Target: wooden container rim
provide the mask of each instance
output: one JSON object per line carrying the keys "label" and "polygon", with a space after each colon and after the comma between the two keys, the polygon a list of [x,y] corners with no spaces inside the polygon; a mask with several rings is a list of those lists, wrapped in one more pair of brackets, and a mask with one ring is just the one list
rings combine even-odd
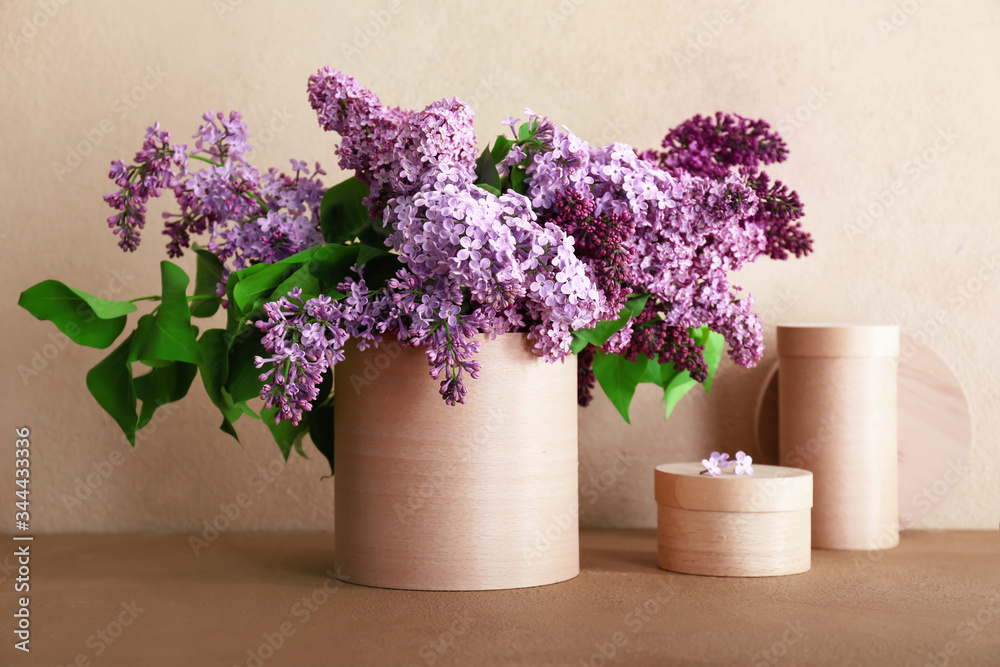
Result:
{"label": "wooden container rim", "polygon": [[804,357],[894,357],[900,354],[900,331],[897,325],[851,323],[785,323],[777,325],[777,349],[779,356]]}
{"label": "wooden container rim", "polygon": [[685,462],[658,465],[655,469],[655,496],[657,504],[695,511],[755,513],[792,511],[811,508],[813,495],[813,476],[810,471],[784,466],[754,465],[754,475],[738,475],[724,470],[722,475],[715,477],[699,474],[705,468],[698,462]]}

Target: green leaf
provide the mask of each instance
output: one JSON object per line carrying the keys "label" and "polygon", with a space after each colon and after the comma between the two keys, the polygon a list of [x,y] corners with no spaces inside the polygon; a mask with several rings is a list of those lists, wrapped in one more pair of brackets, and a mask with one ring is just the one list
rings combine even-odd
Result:
{"label": "green leaf", "polygon": [[301,289],[302,293],[301,298],[304,300],[317,296],[320,292],[320,281],[309,271],[307,266],[301,266],[273,290],[271,297],[267,300],[277,300],[279,297],[288,295],[295,287]]}
{"label": "green leaf", "polygon": [[595,355],[593,368],[595,376],[605,393],[618,410],[627,423],[630,423],[629,410],[632,399],[639,383],[645,375],[647,366],[650,361],[648,357],[641,356],[635,361],[628,361],[618,354],[608,354],[598,350]]}
{"label": "green leaf", "polygon": [[[193,248],[197,256],[197,265],[194,295],[199,296],[215,296],[217,292],[217,285],[222,281],[223,265],[216,255],[202,248],[197,247]],[[213,299],[199,300],[192,302],[190,307],[192,316],[203,318],[213,316],[221,305],[221,296]]]}
{"label": "green leaf", "polygon": [[527,186],[525,182],[527,176],[525,168],[521,166],[516,166],[511,169],[510,174],[511,188],[516,192],[523,195],[527,193]]}
{"label": "green leaf", "polygon": [[668,383],[664,391],[665,413],[665,418],[669,418],[675,406],[688,391],[698,384],[690,375],[687,371],[676,373],[674,378]]}
{"label": "green leaf", "polygon": [[241,278],[233,290],[233,303],[244,312],[247,312],[257,299],[270,295],[278,285],[285,281],[296,269],[286,264],[275,263],[267,266],[266,268],[248,277]]}
{"label": "green leaf", "polygon": [[335,286],[344,280],[350,273],[352,268],[358,261],[360,251],[364,246],[357,244],[349,246],[331,243],[320,247],[311,259],[308,265],[308,271],[318,278],[321,284],[327,286]]}
{"label": "green leaf", "polygon": [[219,429],[221,430],[229,435],[239,442],[239,437],[232,422],[228,418],[224,417]]}
{"label": "green leaf", "polygon": [[372,221],[362,200],[369,195],[369,187],[356,178],[352,177],[328,189],[322,198],[320,218],[323,238],[329,243],[343,243],[355,240],[364,229],[369,227]]}
{"label": "green leaf", "polygon": [[501,191],[497,188],[487,184],[483,184],[479,183],[481,184],[476,184],[476,186],[483,190],[492,194],[499,197],[501,195]]}
{"label": "green leaf", "polygon": [[709,331],[707,326],[703,327],[707,333],[705,343],[704,358],[708,368],[708,372],[707,379],[702,383],[708,392],[711,391],[714,378],[720,364],[724,349],[725,341],[722,335],[713,331]]}
{"label": "green leaf", "polygon": [[157,308],[152,324],[141,330],[142,335],[136,339],[137,351],[132,353],[139,360],[181,361],[198,364],[200,360],[200,354],[197,343],[197,329],[190,324],[191,316],[186,295],[186,291],[189,281],[187,274],[178,266],[168,261],[162,261],[161,266],[162,292],[160,304]]}
{"label": "green leaf", "polygon": [[[267,301],[276,300],[277,296],[273,299],[269,298],[278,286],[282,283],[299,267],[310,262],[323,246],[314,246],[272,264],[258,264],[233,274],[227,284],[227,292],[231,303],[236,305],[241,315],[249,313],[257,301],[263,298]],[[279,295],[284,296],[287,292]]]}
{"label": "green leaf", "polygon": [[384,255],[389,255],[391,254],[387,249],[375,247],[365,244],[361,244],[356,263],[359,268],[362,267],[372,259]]}
{"label": "green leaf", "polygon": [[130,443],[134,447],[137,422],[136,407],[136,396],[133,389],[132,373],[129,358],[133,334],[130,334],[117,348],[89,371],[86,377],[87,387],[98,403],[119,425]]}
{"label": "green leaf", "polygon": [[228,353],[229,343],[226,329],[209,329],[203,333],[198,342],[201,353],[202,361],[199,368],[203,384],[210,399],[223,414],[225,423],[236,421],[242,413],[234,404],[229,393],[224,390],[224,386],[228,377],[229,365],[229,357]]}
{"label": "green leaf", "polygon": [[158,407],[182,399],[187,393],[198,370],[198,366],[184,362],[173,362],[163,368],[155,368],[147,374],[134,378],[133,385],[135,395],[142,403],[141,409],[136,429],[141,429],[148,424]]}
{"label": "green leaf", "polygon": [[535,129],[531,124],[525,122],[520,125],[518,129],[518,140],[521,142],[528,141],[533,137]]}
{"label": "green leaf", "polygon": [[228,358],[228,374],[225,386],[232,400],[236,404],[259,396],[263,383],[258,377],[263,370],[255,367],[254,360],[256,356],[269,356],[261,343],[262,333],[255,329],[248,329],[243,335],[235,337],[230,343]]}
{"label": "green leaf", "polygon": [[310,429],[305,418],[297,425],[293,425],[290,420],[282,420],[275,423],[275,418],[279,411],[277,407],[261,410],[261,417],[271,432],[272,436],[279,447],[286,462],[292,449],[298,445]]}
{"label": "green leaf", "polygon": [[494,164],[500,164],[507,156],[514,145],[514,141],[500,134],[497,138],[491,151],[491,156]]}
{"label": "green leaf", "polygon": [[335,474],[334,463],[334,405],[332,401],[328,404],[316,406],[308,415],[309,427],[309,434],[318,451],[328,460],[331,470],[331,475]]}
{"label": "green leaf", "polygon": [[[648,294],[628,300],[619,312],[619,318],[611,321],[602,321],[592,328],[573,331],[574,343],[582,350],[588,342],[599,347],[605,344],[611,336],[625,327],[631,318],[641,313],[648,299]],[[583,340],[583,344],[576,344],[576,340]]]}
{"label": "green leaf", "polygon": [[21,293],[18,304],[40,320],[52,321],[59,330],[76,343],[101,349],[109,347],[123,331],[127,321],[126,314],[136,311],[136,306],[129,301],[109,301],[81,291],[54,280],[46,280],[35,285]]}
{"label": "green leaf", "polygon": [[402,266],[398,255],[387,253],[369,259],[365,264],[363,274],[367,285],[372,288],[384,285],[390,278],[394,277]]}
{"label": "green leaf", "polygon": [[476,164],[476,179],[475,184],[481,186],[489,186],[495,194],[499,194],[499,189],[501,184],[500,177],[495,164],[494,160],[490,151],[484,149]]}

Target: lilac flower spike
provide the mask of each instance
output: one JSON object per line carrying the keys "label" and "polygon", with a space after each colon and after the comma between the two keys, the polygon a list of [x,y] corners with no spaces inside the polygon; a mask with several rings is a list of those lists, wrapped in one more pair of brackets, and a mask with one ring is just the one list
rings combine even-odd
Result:
{"label": "lilac flower spike", "polygon": [[752,456],[746,455],[743,451],[739,451],[736,455],[737,460],[735,463],[735,472],[737,475],[744,474],[751,475],[755,472],[752,467]]}
{"label": "lilac flower spike", "polygon": [[706,473],[711,476],[719,476],[721,473],[718,460],[714,458],[702,459],[702,464],[706,469],[702,474]]}

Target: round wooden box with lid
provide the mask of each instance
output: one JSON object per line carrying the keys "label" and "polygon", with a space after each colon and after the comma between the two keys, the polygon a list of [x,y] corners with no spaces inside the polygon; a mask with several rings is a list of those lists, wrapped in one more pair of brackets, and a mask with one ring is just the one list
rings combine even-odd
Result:
{"label": "round wooden box with lid", "polygon": [[658,564],[663,569],[687,574],[748,577],[787,575],[808,571],[811,566],[811,533],[812,473],[794,468],[755,464],[753,475],[736,475],[728,468],[718,477],[700,474],[703,468],[699,463],[675,463],[657,466],[655,470],[655,495],[658,508]]}

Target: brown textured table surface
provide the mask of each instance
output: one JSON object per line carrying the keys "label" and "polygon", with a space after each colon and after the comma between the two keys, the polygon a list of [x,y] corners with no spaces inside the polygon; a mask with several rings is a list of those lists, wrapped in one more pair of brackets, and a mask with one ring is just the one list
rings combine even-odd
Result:
{"label": "brown textured table surface", "polygon": [[[331,665],[665,665],[669,664],[772,665],[1000,665],[1000,532],[905,532],[898,549],[879,554],[814,551],[811,572],[787,577],[752,579],[708,578],[667,573],[656,568],[654,530],[587,531],[582,531],[582,575],[571,581],[546,587],[494,592],[444,593],[381,590],[338,583],[328,576],[333,563],[333,535],[316,533],[226,533],[194,552],[189,535],[40,535],[30,544],[30,655],[12,648],[16,638],[7,628],[2,634],[0,665],[260,667]],[[2,560],[0,610],[8,627],[16,609],[14,557]]]}

